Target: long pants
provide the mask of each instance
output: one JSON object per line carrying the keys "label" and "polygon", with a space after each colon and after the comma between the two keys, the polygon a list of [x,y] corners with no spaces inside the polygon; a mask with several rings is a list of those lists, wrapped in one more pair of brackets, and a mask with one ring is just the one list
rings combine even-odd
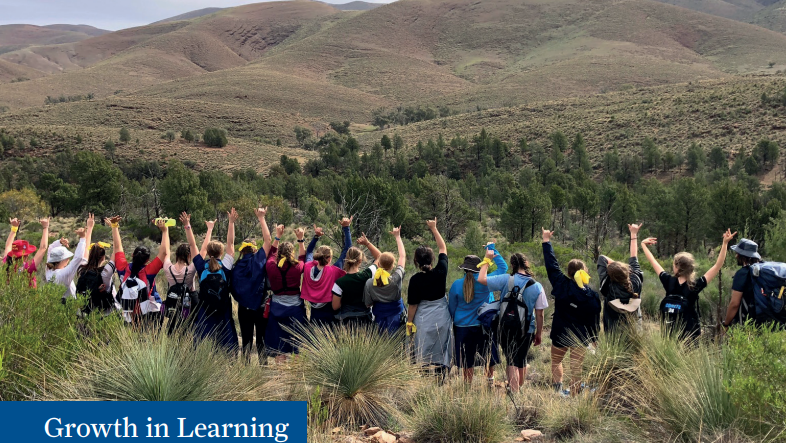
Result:
{"label": "long pants", "polygon": [[264,355],[265,345],[264,337],[267,327],[268,319],[264,318],[264,304],[259,309],[253,310],[238,305],[238,318],[240,329],[243,354],[246,355],[251,351],[254,340],[256,327],[256,353],[261,356]]}

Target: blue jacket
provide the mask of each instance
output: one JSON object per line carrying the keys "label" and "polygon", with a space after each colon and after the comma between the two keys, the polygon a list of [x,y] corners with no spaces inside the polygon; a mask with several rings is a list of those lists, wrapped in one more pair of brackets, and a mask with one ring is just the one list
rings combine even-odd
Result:
{"label": "blue jacket", "polygon": [[599,295],[587,285],[582,289],[571,279],[561,271],[551,243],[547,242],[542,244],[545,264],[555,301],[555,307],[550,338],[564,345],[571,340],[573,334],[580,339],[585,345],[596,338],[599,332],[601,305]]}
{"label": "blue jacket", "polygon": [[[481,324],[478,319],[478,310],[483,303],[487,301],[492,297],[492,293],[488,287],[477,282],[478,274],[473,274],[474,281],[474,298],[470,303],[466,303],[464,299],[463,288],[465,277],[460,278],[452,283],[449,293],[449,311],[454,323],[454,326],[461,327],[477,326]],[[503,258],[498,254],[493,259],[498,268],[488,276],[497,275],[507,273],[508,267]]]}
{"label": "blue jacket", "polygon": [[[343,268],[343,263],[346,257],[346,255],[350,247],[352,247],[352,240],[351,236],[350,227],[342,227],[344,240],[344,244],[341,251],[340,255],[334,265],[339,268]],[[306,256],[306,263],[307,263],[313,260],[313,254],[320,237],[314,236],[307,247]]]}
{"label": "blue jacket", "polygon": [[259,309],[265,298],[265,283],[266,271],[265,264],[267,258],[264,249],[260,248],[255,254],[246,254],[241,258],[235,262],[232,272],[231,284],[231,293],[240,306],[253,310]]}

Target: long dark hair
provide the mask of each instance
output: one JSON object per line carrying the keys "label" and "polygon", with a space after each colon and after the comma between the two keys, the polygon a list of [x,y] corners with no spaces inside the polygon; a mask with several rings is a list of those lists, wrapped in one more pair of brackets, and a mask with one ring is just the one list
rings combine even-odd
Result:
{"label": "long dark hair", "polygon": [[175,254],[176,262],[182,262],[189,266],[190,262],[190,246],[187,244],[180,244],[176,250]]}
{"label": "long dark hair", "polygon": [[146,246],[140,245],[134,251],[132,257],[132,262],[130,266],[130,277],[137,277],[139,273],[147,264],[150,258],[150,250]]}
{"label": "long dark hair", "polygon": [[433,250],[429,247],[425,246],[421,246],[416,249],[413,260],[416,267],[422,271],[428,272],[432,270],[432,265],[434,257]]}
{"label": "long dark hair", "polygon": [[82,275],[87,272],[93,270],[99,270],[106,256],[106,252],[104,248],[100,246],[97,242],[90,249],[89,255],[87,263],[80,266],[77,271],[77,275]]}
{"label": "long dark hair", "polygon": [[515,253],[510,257],[511,266],[511,270],[510,275],[514,275],[520,272],[522,272],[528,276],[532,276],[528,260],[525,255],[519,253]]}

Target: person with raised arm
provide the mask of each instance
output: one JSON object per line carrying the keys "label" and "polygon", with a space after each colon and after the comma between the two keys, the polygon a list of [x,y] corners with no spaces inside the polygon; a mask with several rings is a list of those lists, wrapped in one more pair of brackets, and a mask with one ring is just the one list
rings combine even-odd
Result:
{"label": "person with raised arm", "polygon": [[402,298],[402,289],[406,260],[406,252],[400,233],[400,225],[391,232],[396,241],[398,253],[398,259],[390,252],[381,253],[378,260],[378,267],[371,278],[367,280],[365,284],[363,297],[365,305],[372,308],[374,321],[380,330],[393,334],[402,326],[402,317],[404,313],[404,306]]}
{"label": "person with raised arm", "polygon": [[45,275],[47,283],[59,284],[67,287],[61,300],[64,305],[68,297],[76,299],[76,285],[74,279],[79,267],[86,263],[88,254],[87,246],[91,240],[95,221],[93,214],[89,214],[87,219],[86,228],[79,228],[75,231],[80,239],[77,245],[75,252],[71,253],[67,248],[67,240],[64,245],[63,239],[53,242],[48,251],[47,268]]}
{"label": "person with raised arm", "polygon": [[[194,324],[198,336],[202,338],[211,337],[230,354],[234,354],[238,347],[238,340],[233,317],[229,278],[234,260],[230,254],[224,254],[225,247],[221,242],[212,240],[204,246],[205,257],[197,253],[196,243],[190,221],[190,215],[183,212],[179,218],[184,226],[191,253],[191,259],[198,275],[200,287],[199,292],[199,301],[195,309]],[[233,225],[228,228],[228,242],[234,242]]]}
{"label": "person with raised arm", "polygon": [[344,260],[349,249],[352,245],[350,229],[352,218],[343,218],[341,221],[342,233],[344,240],[342,251],[337,261],[332,266],[332,249],[326,245],[319,246],[313,256],[313,260],[310,260],[310,252],[316,244],[316,240],[322,235],[322,230],[315,227],[315,236],[312,240],[306,253],[306,262],[300,296],[311,304],[310,323],[330,325],[336,322],[334,309],[332,304],[333,296],[333,286],[338,279],[347,273],[342,269]]}
{"label": "person with raised arm", "polygon": [[[96,310],[107,316],[117,308],[115,300],[117,293],[112,281],[115,272],[116,266],[111,254],[107,261],[107,250],[113,245],[99,241],[89,245],[87,262],[79,267],[77,273],[77,293],[87,298],[87,303],[81,313],[86,315]],[[111,226],[112,219],[106,217],[105,223]]]}
{"label": "person with raised arm", "polygon": [[597,262],[597,268],[600,281],[600,292],[604,299],[602,316],[605,333],[610,333],[619,327],[620,323],[641,326],[641,311],[640,306],[643,281],[643,274],[638,261],[638,245],[637,236],[642,224],[629,224],[630,238],[630,255],[627,263],[615,261],[604,255],[600,255]]}
{"label": "person with raised arm", "polygon": [[168,319],[167,331],[170,335],[187,320],[191,307],[192,295],[195,291],[195,284],[196,270],[191,258],[191,250],[188,243],[180,244],[175,251],[175,262],[170,261],[172,257],[170,237],[168,229],[162,232],[162,245],[165,249],[165,256],[163,266],[163,272],[168,284],[167,296],[164,302],[166,310],[165,315]]}
{"label": "person with raised arm", "polygon": [[699,307],[700,294],[718,274],[726,259],[728,244],[736,234],[727,229],[722,238],[722,246],[716,262],[702,277],[697,279],[695,275],[695,259],[690,253],[680,252],[674,256],[672,266],[673,275],[666,272],[647,247],[657,244],[657,238],[647,238],[641,242],[643,252],[659,277],[666,294],[660,305],[662,327],[667,334],[679,335],[679,340],[697,340],[701,333],[701,327]]}
{"label": "person with raised arm", "polygon": [[407,336],[410,336],[413,344],[414,357],[417,364],[432,367],[442,381],[449,371],[453,356],[452,323],[446,291],[448,270],[449,265],[446,244],[437,227],[437,219],[425,221],[437,245],[438,254],[436,266],[434,266],[434,252],[429,246],[421,245],[415,250],[413,261],[418,272],[410,278],[407,294]]}
{"label": "person with raised arm", "polygon": [[562,272],[550,241],[555,232],[542,229],[542,243],[545,265],[555,301],[555,307],[550,337],[552,341],[551,356],[552,383],[557,392],[563,393],[563,360],[569,350],[571,373],[570,396],[577,396],[581,389],[582,365],[587,347],[596,341],[600,329],[599,320],[601,309],[600,297],[589,285],[589,277],[586,264],[582,260],[573,259],[568,263],[567,274]]}
{"label": "person with raised arm", "polygon": [[301,228],[295,230],[299,250],[296,256],[294,244],[290,242],[280,243],[285,231],[284,225],[277,225],[266,265],[267,276],[272,293],[267,328],[265,335],[266,354],[275,356],[276,362],[281,363],[285,362],[288,354],[296,353],[297,349],[292,343],[290,330],[307,321],[304,303],[300,295],[301,283],[306,257],[305,238],[305,230]]}
{"label": "person with raised arm", "polygon": [[[263,359],[265,355],[265,337],[268,320],[266,310],[267,305],[266,301],[267,297],[265,285],[267,257],[271,249],[272,240],[269,228],[265,219],[267,212],[266,208],[255,208],[254,212],[260,225],[263,236],[263,243],[262,248],[258,248],[256,242],[246,239],[240,244],[239,255],[232,270],[231,287],[232,294],[238,305],[238,316],[243,354],[248,356],[255,341],[257,358]],[[233,207],[229,215],[230,223],[234,224],[239,216]]]}
{"label": "person with raised arm", "polygon": [[[3,262],[6,267],[6,278],[9,282],[13,272],[26,273],[28,280],[28,285],[33,288],[37,288],[37,280],[36,276],[37,270],[41,268],[47,250],[49,238],[49,218],[43,218],[38,221],[42,227],[42,236],[38,249],[25,240],[15,240],[18,230],[22,222],[15,218],[10,220],[11,229],[7,238],[3,255]],[[28,259],[35,252],[33,260]]]}
{"label": "person with raised arm", "polygon": [[336,313],[336,319],[343,324],[363,325],[370,324],[372,320],[371,310],[366,305],[364,301],[364,292],[366,283],[377,271],[381,253],[364,234],[357,241],[358,245],[366,246],[373,256],[373,262],[361,272],[360,270],[366,260],[364,252],[358,247],[350,247],[345,258],[343,269],[347,274],[337,280],[332,289],[333,295],[332,307]]}

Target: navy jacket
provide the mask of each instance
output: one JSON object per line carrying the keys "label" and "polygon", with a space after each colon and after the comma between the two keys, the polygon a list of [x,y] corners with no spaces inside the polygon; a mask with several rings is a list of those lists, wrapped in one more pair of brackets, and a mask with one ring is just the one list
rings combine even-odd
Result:
{"label": "navy jacket", "polygon": [[231,291],[233,296],[240,306],[253,310],[259,309],[265,299],[266,255],[264,249],[260,248],[255,254],[247,254],[237,261],[236,261],[232,270]]}

